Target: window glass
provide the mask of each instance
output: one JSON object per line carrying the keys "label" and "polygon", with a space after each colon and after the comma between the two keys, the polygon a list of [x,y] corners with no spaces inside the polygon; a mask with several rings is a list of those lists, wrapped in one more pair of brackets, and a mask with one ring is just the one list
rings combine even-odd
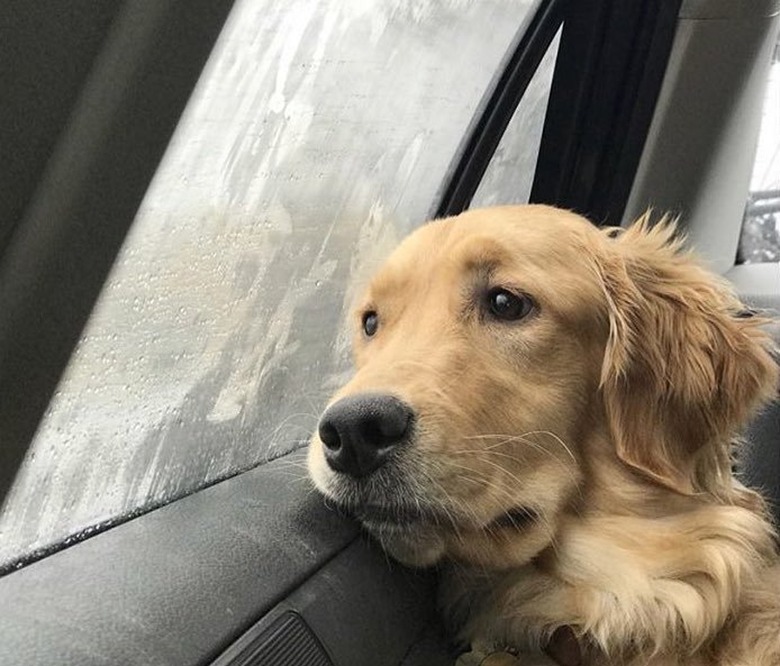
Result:
{"label": "window glass", "polygon": [[533,2],[526,0],[238,0],[143,203],[121,253],[0,516],[0,565],[16,562],[25,555],[174,498],[286,452],[307,440],[325,398],[347,373],[348,344],[340,324],[361,276],[406,233],[428,216],[447,169],[486,88]]}
{"label": "window glass", "polygon": [[778,42],[770,69],[769,79],[750,190],[745,212],[739,251],[740,259],[745,263],[768,262],[780,262],[780,42]]}
{"label": "window glass", "polygon": [[541,139],[543,124],[547,107],[560,35],[559,31],[544,56],[513,116],[485,173],[472,201],[471,207],[475,207],[528,202],[533,180]]}

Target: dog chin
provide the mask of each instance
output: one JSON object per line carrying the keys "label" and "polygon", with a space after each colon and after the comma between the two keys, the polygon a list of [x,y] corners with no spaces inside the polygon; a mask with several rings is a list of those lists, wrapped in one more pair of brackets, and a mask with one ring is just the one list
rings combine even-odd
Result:
{"label": "dog chin", "polygon": [[508,511],[486,525],[481,527],[466,523],[454,523],[451,516],[444,520],[434,512],[419,511],[401,507],[364,506],[352,511],[366,529],[393,558],[404,564],[415,567],[429,567],[437,564],[446,557],[492,569],[504,569],[524,565],[549,544],[549,536],[540,523],[539,516],[535,511],[519,508]]}
{"label": "dog chin", "polygon": [[406,565],[414,567],[426,567],[434,565],[444,557],[446,549],[444,531],[454,528],[452,524],[452,516],[428,507],[395,503],[373,502],[364,498],[357,498],[353,487],[345,491],[337,484],[328,485],[324,488],[320,487],[340,511],[351,515],[357,519],[368,533],[374,537],[391,557]]}
{"label": "dog chin", "polygon": [[446,554],[445,540],[442,534],[442,519],[432,511],[419,510],[403,506],[385,506],[373,504],[352,505],[337,503],[341,510],[354,516],[369,534],[373,536],[390,556],[403,564],[414,567],[428,567],[437,564]]}
{"label": "dog chin", "polygon": [[365,527],[379,542],[383,549],[399,562],[408,566],[422,568],[433,566],[439,562],[446,554],[446,548],[445,539],[435,531],[420,525],[411,525],[401,529],[387,524],[364,522]]}
{"label": "dog chin", "polygon": [[550,543],[550,537],[538,522],[536,513],[522,510],[510,511],[484,527],[444,525],[425,521],[385,522],[363,518],[361,521],[366,530],[376,538],[384,549],[395,559],[407,565],[417,567],[429,567],[437,564],[445,557],[491,570],[505,570],[525,565]]}

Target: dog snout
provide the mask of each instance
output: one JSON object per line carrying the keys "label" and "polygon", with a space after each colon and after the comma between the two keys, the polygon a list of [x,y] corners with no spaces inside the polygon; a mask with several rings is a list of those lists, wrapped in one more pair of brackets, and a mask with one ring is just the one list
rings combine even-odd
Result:
{"label": "dog snout", "polygon": [[367,476],[384,464],[393,450],[408,440],[414,416],[413,410],[399,398],[388,394],[359,394],[340,399],[326,410],[319,423],[319,436],[324,446],[325,457],[331,469],[356,477]]}

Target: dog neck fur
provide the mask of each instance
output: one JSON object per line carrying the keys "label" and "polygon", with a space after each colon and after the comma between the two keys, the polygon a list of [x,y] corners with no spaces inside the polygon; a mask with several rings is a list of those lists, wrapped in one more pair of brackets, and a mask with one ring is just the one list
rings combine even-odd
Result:
{"label": "dog neck fur", "polygon": [[[642,663],[676,664],[696,653],[703,659],[718,649],[718,637],[759,588],[756,572],[768,572],[776,557],[773,530],[763,514],[759,497],[734,482],[730,491],[722,487],[721,497],[672,494],[666,488],[640,478],[610,453],[615,448],[606,433],[596,433],[584,458],[595,462],[591,481],[565,511],[551,545],[525,566],[510,571],[492,572],[451,565],[442,604],[455,625],[462,622],[461,637],[495,646],[510,645],[522,649],[541,650],[558,627],[571,627],[593,664],[607,658],[621,664]],[[664,515],[652,507],[664,503]]]}

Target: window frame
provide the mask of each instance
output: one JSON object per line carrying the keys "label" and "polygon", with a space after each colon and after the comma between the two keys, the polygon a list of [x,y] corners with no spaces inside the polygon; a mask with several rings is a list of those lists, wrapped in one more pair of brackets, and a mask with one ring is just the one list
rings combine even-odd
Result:
{"label": "window frame", "polygon": [[[670,54],[682,0],[651,0],[641,3],[628,3],[617,0],[542,0],[517,39],[503,71],[493,82],[446,179],[434,217],[455,215],[468,208],[492,157],[532,77],[558,29],[562,29],[530,200],[572,209],[602,224],[620,224],[646,139]],[[629,26],[629,30],[617,31],[615,26]]]}

